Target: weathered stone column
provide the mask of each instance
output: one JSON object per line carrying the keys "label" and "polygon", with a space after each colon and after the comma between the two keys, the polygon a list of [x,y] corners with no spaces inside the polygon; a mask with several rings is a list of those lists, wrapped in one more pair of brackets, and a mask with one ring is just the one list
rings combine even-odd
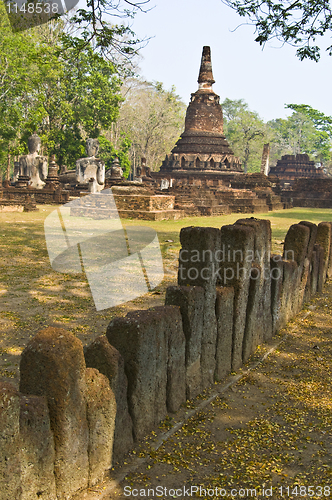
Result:
{"label": "weathered stone column", "polygon": [[112,467],[112,456],[114,433],[116,410],[116,403],[114,394],[110,387],[107,377],[103,375],[95,368],[87,368],[86,373],[86,382],[87,418],[89,430],[89,443],[88,447],[89,465],[89,485],[92,486],[100,480],[102,480],[106,471]]}
{"label": "weathered stone column", "polygon": [[218,266],[218,253],[220,253],[220,232],[217,228],[201,227],[189,227],[181,229],[180,238],[182,248],[180,251],[179,262],[178,283],[180,286],[184,285],[201,286],[204,290],[203,331],[202,335],[201,356],[202,388],[208,387],[214,383],[215,359],[217,335],[217,324],[215,312],[216,289]]}
{"label": "weathered stone column", "polygon": [[[318,285],[319,265],[320,257],[319,253],[315,248],[312,253],[310,265],[311,265],[310,280],[310,297],[312,297],[315,293],[316,295]],[[321,248],[322,247],[317,246],[317,247]],[[323,252],[322,248],[321,250]]]}
{"label": "weathered stone column", "polygon": [[163,318],[164,328],[168,350],[167,355],[167,379],[166,396],[167,410],[172,413],[176,412],[186,400],[186,378],[185,355],[185,336],[183,330],[181,313],[179,306],[160,306],[153,309],[157,312],[160,312]]}
{"label": "weathered stone column", "polygon": [[196,286],[169,286],[166,291],[165,305],[179,305],[182,318],[183,329],[186,341],[185,363],[186,367],[186,398],[191,399],[197,396],[201,391],[201,349],[203,325],[204,297],[204,288]]}
{"label": "weathered stone column", "polygon": [[54,448],[54,439],[50,424],[49,412],[46,398],[38,396],[27,396],[21,395],[20,402],[20,432],[22,445],[21,452],[21,468],[22,496],[23,500],[32,500],[37,498],[41,500],[56,500],[56,488],[54,470],[55,451]]}
{"label": "weathered stone column", "polygon": [[246,323],[243,344],[243,362],[246,362],[259,344],[263,343],[263,341],[271,339],[272,334],[271,295],[270,257],[271,249],[271,229],[269,221],[251,218],[249,219],[241,219],[235,222],[238,224],[249,226],[254,229],[254,253],[251,257],[252,267],[250,274],[250,283],[248,301],[246,315]]}
{"label": "weathered stone column", "polygon": [[56,483],[57,496],[59,500],[66,500],[77,491],[88,486],[88,474],[89,470],[88,459],[88,431],[85,396],[86,387],[85,380],[85,364],[82,344],[79,339],[72,334],[62,329],[49,327],[39,333],[30,340],[21,357],[20,371],[21,375],[20,390],[23,394],[32,394],[40,396],[46,396],[49,410],[50,420],[55,442],[55,461],[54,468]]}
{"label": "weathered stone column", "polygon": [[185,402],[185,339],[182,327],[182,320],[179,308],[171,305],[148,310],[130,312],[123,318],[115,318],[108,326],[106,335],[109,341],[120,353],[124,360],[126,373],[128,380],[128,405],[133,424],[134,436],[136,440],[140,440],[164,419],[168,410],[173,412],[179,401]]}
{"label": "weathered stone column", "polygon": [[[262,344],[264,340],[264,332],[261,312],[262,308],[262,289],[260,281],[260,277],[262,270],[258,264],[254,263],[253,262],[250,274],[250,281],[246,314],[246,321],[243,342],[243,350],[242,355],[243,363],[246,363],[253,352],[254,352],[258,345]],[[270,325],[272,332],[272,316]],[[271,308],[270,313],[271,315]]]}
{"label": "weathered stone column", "polygon": [[294,260],[299,267],[303,268],[304,261],[306,257],[308,252],[308,248],[310,237],[310,230],[308,226],[301,224],[294,224],[289,228],[287,233],[285,237],[284,247],[283,258],[287,260]]}
{"label": "weathered stone column", "polygon": [[232,358],[233,330],[234,314],[233,316],[234,302],[234,287],[217,287],[216,311],[217,323],[217,335],[215,380],[219,381],[231,372]]}
{"label": "weathered stone column", "polygon": [[283,280],[282,287],[281,304],[280,323],[283,327],[296,313],[298,302],[297,295],[297,288],[299,272],[299,269],[296,262],[293,260],[283,260]]}
{"label": "weathered stone column", "polygon": [[313,223],[306,221],[302,221],[299,223],[308,227],[310,231],[310,235],[309,240],[307,252],[307,258],[310,264],[309,265],[307,281],[304,294],[303,302],[306,302],[310,300],[312,293],[312,288],[311,284],[312,278],[312,262],[314,246],[316,241],[317,233],[317,225]]}
{"label": "weathered stone column", "polygon": [[317,225],[308,221],[302,221],[298,224],[303,225],[304,225],[309,228],[310,232],[309,240],[308,245],[307,252],[307,256],[310,260],[314,247],[315,243],[316,243],[317,231],[318,230]]}
{"label": "weathered stone column", "polygon": [[[331,241],[329,257],[329,261],[327,273],[327,276],[330,280],[332,277],[332,231],[331,234]],[[331,226],[332,229],[332,222],[330,222]]]}
{"label": "weathered stone column", "polygon": [[315,254],[316,252],[317,268],[318,266],[317,273],[317,286],[316,290],[318,293],[322,293],[325,280],[325,266],[324,257],[325,253],[323,248],[319,244],[315,244],[314,249]]}
{"label": "weathered stone column", "polygon": [[20,465],[20,448],[21,444],[19,430],[20,404],[20,399],[19,394],[15,387],[10,383],[4,382],[0,382],[0,476],[0,500],[22,500],[22,495]]}
{"label": "weathered stone column", "polygon": [[256,304],[253,303],[253,308],[257,310],[257,314],[256,318],[259,318],[254,327],[256,331],[255,336],[258,342],[255,347],[256,340],[253,344],[253,350],[261,342],[272,338],[271,294],[271,271],[270,267],[271,245],[271,224],[269,220],[249,218],[247,219],[239,219],[235,224],[243,224],[251,227],[255,230],[254,241],[254,253],[252,262],[259,266],[259,271],[257,277],[253,278],[256,281],[254,287],[256,291]]}
{"label": "weathered stone column", "polygon": [[305,290],[309,273],[310,261],[308,257],[308,252],[311,233],[310,229],[307,225],[299,224],[294,224],[289,229],[285,237],[284,250],[284,259],[293,260],[297,263],[298,269],[297,276],[294,281],[294,289],[292,299],[292,307],[291,316],[297,314],[302,307],[304,299]]}
{"label": "weathered stone column", "polygon": [[124,369],[124,360],[118,351],[110,344],[105,336],[100,336],[90,344],[84,348],[85,361],[87,367],[95,368],[108,378],[110,386],[115,396],[117,408],[115,422],[113,454],[113,464],[121,460],[125,454],[131,450],[133,446],[133,431],[132,420],[129,414],[128,408],[127,395],[128,384],[126,375]]}
{"label": "weathered stone column", "polygon": [[219,261],[218,278],[218,284],[225,286],[230,286],[234,287],[234,312],[233,335],[232,364],[232,370],[237,370],[242,364],[243,341],[246,322],[246,317],[252,260],[250,259],[254,254],[254,247],[255,229],[246,225],[238,224],[222,226],[221,231],[221,249]]}
{"label": "weathered stone column", "polygon": [[283,268],[284,266],[281,255],[273,254],[270,259],[271,281],[271,301],[272,323],[272,331],[274,335],[278,330],[284,326],[283,319],[281,315],[282,308],[281,299],[282,301],[283,278]]}
{"label": "weathered stone column", "polygon": [[316,244],[320,245],[323,249],[324,253],[324,260],[323,283],[327,278],[330,260],[331,236],[331,222],[322,222],[318,224],[317,236],[316,239]]}

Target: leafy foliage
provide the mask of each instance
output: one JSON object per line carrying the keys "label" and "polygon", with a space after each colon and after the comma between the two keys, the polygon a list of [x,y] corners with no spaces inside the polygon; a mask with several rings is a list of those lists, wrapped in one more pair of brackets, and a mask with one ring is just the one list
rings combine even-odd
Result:
{"label": "leafy foliage", "polygon": [[241,159],[245,173],[249,172],[260,171],[261,159],[264,142],[267,142],[267,131],[263,121],[259,117],[257,113],[249,110],[247,103],[243,99],[235,100],[225,99],[222,105],[224,117],[224,128],[225,134],[236,156]]}
{"label": "leafy foliage", "polygon": [[[86,0],[86,8],[80,8],[71,18],[71,22],[75,25],[80,35],[74,39],[74,47],[77,54],[85,50],[86,46],[93,44],[96,51],[105,56],[114,62],[121,60],[128,61],[134,56],[145,41],[138,39],[128,24],[110,22],[110,20],[119,19],[133,19],[137,11],[147,12],[145,9],[150,0],[144,0],[136,2],[132,2],[129,0]],[[69,36],[67,46],[72,47],[72,41]]]}
{"label": "leafy foliage", "polygon": [[270,163],[273,164],[285,154],[292,154],[307,153],[315,161],[328,169],[332,158],[332,118],[319,111],[314,109],[308,105],[287,104],[286,108],[294,110],[292,115],[285,119],[278,118],[264,123],[255,112],[250,111],[247,104],[243,99],[237,100],[226,99],[222,104],[224,116],[224,126],[225,134],[235,154],[240,157],[246,172],[260,171],[262,153],[264,143],[270,143]]}
{"label": "leafy foliage", "polygon": [[[31,92],[31,83],[28,75],[34,74],[35,68],[35,62],[37,54],[37,49],[33,39],[30,33],[25,32],[21,34],[13,34],[11,30],[5,10],[5,5],[1,1],[0,6],[0,162],[4,163],[8,150],[13,154],[23,153],[24,149],[16,140],[17,134],[17,130],[24,126],[28,121],[32,121],[32,116],[30,112]],[[37,121],[39,118],[37,109],[34,116]],[[32,127],[36,124],[32,123]]]}
{"label": "leafy foliage", "polygon": [[100,151],[99,155],[101,159],[105,161],[105,165],[106,169],[110,168],[114,159],[117,157],[119,160],[120,167],[122,168],[125,178],[127,178],[130,172],[130,168],[131,164],[128,154],[131,146],[131,142],[129,138],[124,135],[121,138],[120,145],[119,149],[115,149],[114,145],[104,136],[99,136]]}
{"label": "leafy foliage", "polygon": [[307,105],[287,104],[286,108],[294,110],[292,115],[286,119],[279,119],[270,121],[269,125],[274,133],[274,143],[271,151],[273,159],[277,159],[283,154],[291,154],[306,153],[310,155],[312,159],[326,166],[331,159],[332,118],[319,111],[314,109]]}
{"label": "leafy foliage", "polygon": [[[222,2],[234,9],[242,17],[247,17],[255,26],[257,35],[255,39],[260,45],[264,45],[268,41],[275,38],[284,43],[289,43],[297,48],[297,56],[302,60],[307,58],[317,62],[320,58],[321,48],[316,42],[317,37],[322,37],[332,31],[332,8],[329,0],[288,0],[281,2],[277,0],[265,0],[261,1],[255,0],[222,0]],[[332,56],[332,45],[325,48],[329,55]]]}
{"label": "leafy foliage", "polygon": [[[15,155],[27,152],[26,139],[36,130],[42,138],[43,154],[49,155],[56,154],[58,163],[73,166],[76,159],[84,155],[84,144],[87,137],[98,137],[101,132],[108,129],[118,116],[120,103],[123,99],[120,92],[121,82],[117,67],[96,51],[91,44],[86,44],[78,54],[73,37],[69,46],[70,37],[64,34],[65,25],[61,19],[22,33],[12,33],[5,16],[1,17],[0,48],[0,161],[3,166],[7,161],[6,154]],[[0,10],[4,10],[2,2]]]}
{"label": "leafy foliage", "polygon": [[160,82],[150,83],[140,79],[128,79],[123,86],[123,92],[125,100],[120,109],[119,118],[113,130],[112,140],[116,142],[123,132],[129,137],[132,143],[131,148],[131,159],[136,165],[140,164],[140,158],[145,156],[148,166],[153,170],[158,170],[166,154],[171,151],[183,130],[186,106],[175,92],[175,87],[169,91],[165,90]]}

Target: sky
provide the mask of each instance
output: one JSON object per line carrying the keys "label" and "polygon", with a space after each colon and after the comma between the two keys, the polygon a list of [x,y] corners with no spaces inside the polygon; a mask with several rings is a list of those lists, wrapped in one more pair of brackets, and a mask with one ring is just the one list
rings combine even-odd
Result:
{"label": "sky", "polygon": [[332,57],[323,54],[319,63],[311,61],[299,61],[295,54],[295,48],[275,42],[268,44],[263,50],[254,39],[254,27],[247,25],[240,26],[243,21],[238,14],[218,0],[150,0],[150,5],[155,7],[147,13],[138,12],[132,23],[132,30],[141,38],[151,38],[141,52],[142,58],[139,63],[141,74],[146,80],[162,82],[167,90],[174,85],[177,93],[185,103],[189,103],[191,93],[197,90],[197,81],[203,45],[211,46],[212,67],[215,81],[214,90],[220,97],[222,102],[226,97],[230,99],[244,99],[248,104],[250,109],[257,112],[264,121],[289,116],[292,112],[284,108],[285,103],[307,104],[327,114],[332,116],[331,80],[332,74]]}

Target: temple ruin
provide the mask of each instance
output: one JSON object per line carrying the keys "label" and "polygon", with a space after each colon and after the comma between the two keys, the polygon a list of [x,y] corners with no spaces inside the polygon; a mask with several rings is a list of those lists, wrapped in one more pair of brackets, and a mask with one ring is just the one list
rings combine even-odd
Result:
{"label": "temple ruin", "polygon": [[204,46],[198,80],[199,87],[197,91],[191,94],[191,100],[187,109],[185,121],[185,129],[172,151],[165,159],[160,169],[160,176],[176,179],[178,184],[182,180],[186,181],[191,175],[204,179],[211,176],[215,179],[221,178],[222,174],[243,172],[239,158],[235,157],[223,133],[223,115],[219,97],[213,90],[212,86],[215,82],[212,71],[210,46]]}
{"label": "temple ruin", "polygon": [[[90,210],[94,217],[108,217],[103,201],[97,197],[104,189],[112,188],[120,218],[128,218],[152,220],[177,219],[187,216],[207,216],[233,213],[257,213],[299,206],[332,206],[331,196],[327,191],[326,176],[322,168],[317,168],[307,154],[285,155],[273,167],[269,168],[269,144],[264,145],[260,173],[244,174],[239,157],[235,156],[224,134],[222,109],[219,96],[213,90],[214,79],[212,69],[210,46],[204,46],[199,70],[197,91],[192,94],[186,113],[184,130],[171,152],[167,154],[158,172],[151,172],[144,157],[132,182],[125,179],[118,158],[114,159],[112,165],[105,171],[105,162],[97,157],[99,144],[97,139],[87,139],[86,157],[77,160],[76,169],[68,170],[63,165],[59,176],[54,155],[47,164],[47,158],[38,154],[42,143],[36,132],[28,139],[29,154],[21,157],[15,165],[13,183],[5,181],[0,193],[0,210],[31,210],[36,208],[36,203],[65,203],[74,198],[80,198],[79,213],[86,216]],[[84,195],[96,194],[93,202]]]}
{"label": "temple ruin", "polygon": [[269,176],[278,176],[281,187],[289,187],[297,180],[303,178],[317,179],[326,177],[322,167],[316,167],[314,161],[311,161],[307,154],[298,154],[296,155],[285,155],[279,160],[277,162],[276,166],[270,168]]}
{"label": "temple ruin", "polygon": [[188,106],[185,121],[185,129],[172,151],[163,161],[160,171],[152,174],[158,185],[163,192],[175,196],[175,209],[180,210],[186,215],[216,215],[234,212],[245,213],[255,213],[284,208],[279,196],[272,192],[272,183],[263,175],[255,179],[253,186],[249,175],[244,175],[240,160],[234,154],[228,143],[223,130],[223,114],[219,96],[213,90],[212,85],[216,82],[213,78],[210,47],[204,46],[202,56],[198,79],[198,90],[191,94],[191,100]]}

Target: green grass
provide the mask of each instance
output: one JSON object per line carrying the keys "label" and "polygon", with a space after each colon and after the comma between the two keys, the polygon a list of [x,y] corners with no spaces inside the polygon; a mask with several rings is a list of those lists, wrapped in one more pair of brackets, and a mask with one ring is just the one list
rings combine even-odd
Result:
{"label": "green grass", "polygon": [[[44,219],[57,207],[49,205],[39,206],[39,212],[21,213],[0,213],[0,334],[0,349],[11,350],[5,355],[0,353],[0,377],[18,379],[18,355],[29,339],[42,329],[48,326],[64,327],[73,332],[85,343],[89,343],[98,335],[103,335],[110,320],[116,316],[125,314],[130,307],[137,309],[151,307],[158,299],[161,305],[164,295],[157,296],[158,290],[163,291],[169,283],[175,282],[180,241],[179,236],[181,228],[189,226],[203,226],[218,227],[233,223],[240,218],[252,217],[252,214],[236,214],[214,217],[191,217],[176,221],[152,221],[122,220],[123,227],[138,226],[149,226],[157,232],[163,256],[165,272],[165,280],[157,290],[136,299],[129,303],[97,312],[94,305],[86,277],[83,273],[74,275],[55,272],[50,265],[44,235]],[[290,225],[305,219],[316,223],[332,219],[332,210],[296,208],[289,210],[256,215],[257,218],[269,219],[272,225],[273,251],[282,252],[281,244]],[[12,348],[17,349],[13,354]]]}
{"label": "green grass", "polygon": [[[162,250],[163,256],[167,257],[167,249],[172,247],[180,250],[180,239],[179,241],[180,230],[184,227],[192,226],[211,227],[220,227],[226,225],[235,223],[237,219],[244,218],[255,217],[261,219],[267,219],[271,221],[272,235],[272,239],[274,243],[279,240],[283,240],[290,226],[304,220],[306,220],[317,224],[322,221],[332,221],[332,209],[318,209],[302,208],[296,207],[296,208],[280,211],[255,214],[241,214],[237,213],[226,215],[211,217],[190,217],[175,221],[152,221],[122,220],[124,226],[143,225],[155,229],[158,234]],[[174,240],[174,243],[167,243],[166,240]],[[274,249],[278,249],[278,244],[274,244]]]}

